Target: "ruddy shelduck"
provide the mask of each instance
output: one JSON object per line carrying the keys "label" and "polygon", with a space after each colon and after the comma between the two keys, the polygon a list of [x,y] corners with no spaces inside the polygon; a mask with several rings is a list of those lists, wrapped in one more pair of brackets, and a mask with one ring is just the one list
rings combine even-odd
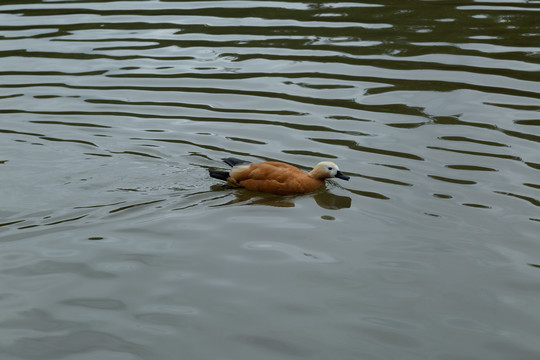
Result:
{"label": "ruddy shelduck", "polygon": [[296,167],[282,162],[268,161],[270,162],[253,163],[244,160],[233,158],[223,158],[222,160],[233,169],[226,171],[209,170],[210,176],[217,179],[224,180],[237,187],[242,187],[252,191],[271,193],[280,195],[309,193],[322,187],[325,183],[325,179],[330,178],[339,178],[348,181],[350,177],[342,173],[334,162],[324,161],[317,164],[312,171],[308,173],[303,171]]}

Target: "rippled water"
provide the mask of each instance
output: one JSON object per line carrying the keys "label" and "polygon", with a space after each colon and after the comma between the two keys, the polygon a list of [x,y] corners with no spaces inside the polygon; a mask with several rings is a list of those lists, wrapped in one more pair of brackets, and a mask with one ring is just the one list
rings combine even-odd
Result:
{"label": "rippled water", "polygon": [[[163,1],[25,1],[3,1],[0,7],[0,315],[0,358],[5,359],[438,359],[540,359],[540,195],[540,85],[538,1],[381,1],[377,2]],[[308,169],[322,159],[334,160],[352,180],[331,182],[316,194],[280,197],[222,188],[206,171],[224,166],[219,159],[228,155],[252,160],[280,160]]]}

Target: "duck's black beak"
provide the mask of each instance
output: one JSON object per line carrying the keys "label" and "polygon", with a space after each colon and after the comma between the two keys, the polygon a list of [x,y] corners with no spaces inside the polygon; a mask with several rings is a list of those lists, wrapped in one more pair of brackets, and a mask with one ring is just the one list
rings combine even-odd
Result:
{"label": "duck's black beak", "polygon": [[347,182],[350,178],[350,177],[344,174],[340,171],[337,171],[336,175],[334,176],[337,178],[341,178],[339,179],[347,180]]}

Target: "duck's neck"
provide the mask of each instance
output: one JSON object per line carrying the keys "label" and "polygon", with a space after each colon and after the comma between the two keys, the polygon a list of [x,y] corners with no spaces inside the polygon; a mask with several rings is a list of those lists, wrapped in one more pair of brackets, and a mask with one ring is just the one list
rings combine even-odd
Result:
{"label": "duck's neck", "polygon": [[311,177],[318,180],[324,181],[325,177],[321,170],[322,169],[320,169],[316,167],[311,171],[307,174]]}

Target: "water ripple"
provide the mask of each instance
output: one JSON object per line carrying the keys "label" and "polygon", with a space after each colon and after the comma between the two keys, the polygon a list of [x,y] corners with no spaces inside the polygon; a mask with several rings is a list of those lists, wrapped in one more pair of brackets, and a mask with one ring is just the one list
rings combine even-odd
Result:
{"label": "water ripple", "polygon": [[[229,358],[270,358],[318,355],[322,358],[463,358],[472,357],[498,359],[503,354],[533,358],[538,329],[534,286],[537,276],[540,143],[539,47],[538,4],[533,1],[418,1],[353,2],[243,1],[44,1],[7,1],[0,5],[0,245],[2,253],[0,305],[7,316],[0,323],[5,357],[50,359],[83,357],[165,359],[180,351],[188,358],[217,358],[226,350]],[[325,158],[336,162],[351,178],[349,182],[332,182],[312,195],[278,197],[223,187],[207,175],[208,169],[221,168],[220,157],[235,156],[253,161],[280,160],[307,170]],[[433,347],[443,337],[451,346]]]}

